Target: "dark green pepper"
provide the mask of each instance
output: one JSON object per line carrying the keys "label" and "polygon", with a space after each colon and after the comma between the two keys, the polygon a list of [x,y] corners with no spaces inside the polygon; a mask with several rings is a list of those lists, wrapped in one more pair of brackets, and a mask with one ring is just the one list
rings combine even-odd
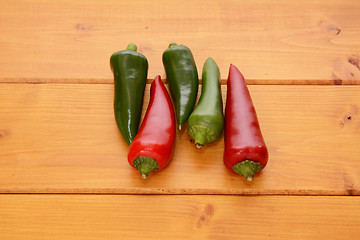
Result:
{"label": "dark green pepper", "polygon": [[130,144],[137,134],[139,127],[143,103],[143,100],[147,77],[148,67],[148,62],[144,55],[137,52],[137,46],[131,42],[125,50],[113,53],[110,59],[110,63],[111,69],[114,75],[114,112],[117,125],[125,141]]}
{"label": "dark green pepper", "polygon": [[196,102],[199,81],[198,78],[198,74],[194,58],[189,48],[183,45],[178,45],[175,43],[171,43],[168,49],[164,51],[162,57],[163,63],[166,73],[170,91],[172,98],[174,102],[175,106],[177,121],[179,125],[179,129],[181,130],[181,126],[185,123],[188,118],[193,110]]}
{"label": "dark green pepper", "polygon": [[195,140],[196,147],[200,148],[207,143],[213,142],[219,138],[222,134],[224,126],[223,104],[222,99],[221,93],[220,76],[220,72],[218,66],[212,58],[208,58],[205,63],[203,67],[202,76],[202,90],[200,98],[198,104],[193,111],[189,117],[187,127],[189,135]]}

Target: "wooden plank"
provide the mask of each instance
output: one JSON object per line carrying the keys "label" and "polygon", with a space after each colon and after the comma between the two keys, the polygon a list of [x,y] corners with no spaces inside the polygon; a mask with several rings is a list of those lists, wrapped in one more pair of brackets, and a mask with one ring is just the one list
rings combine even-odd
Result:
{"label": "wooden plank", "polygon": [[202,0],[167,1],[163,0],[151,1],[126,1],[110,0],[102,1],[86,0],[78,1],[62,0],[56,1],[34,0],[3,0],[0,4],[0,82],[29,82],[64,82],[107,83],[112,82],[112,76],[109,66],[109,57],[113,52],[124,49],[129,42],[135,42],[140,50],[149,60],[149,79],[158,74],[165,76],[161,60],[161,55],[171,41],[182,43],[192,48],[200,73],[206,58],[212,56],[219,65],[222,79],[226,79],[230,62],[237,65],[251,83],[262,83],[270,79],[272,83],[301,84],[360,84],[360,16],[358,12],[360,5],[359,0],[350,0],[345,2],[341,0],[293,1],[280,0],[276,1],[236,1],[210,1],[205,4]]}
{"label": "wooden plank", "polygon": [[0,195],[0,239],[139,239],[287,239],[335,239],[345,239],[354,240],[360,238],[360,197],[304,197],[260,196],[247,197],[235,196],[172,196],[160,195],[154,196],[142,195],[5,195]]}
{"label": "wooden plank", "polygon": [[[249,86],[270,155],[268,166],[251,183],[230,172],[224,167],[222,160],[223,148],[223,138],[200,150],[196,149],[185,131],[178,133],[174,156],[169,166],[160,172],[150,175],[147,180],[143,180],[135,169],[131,168],[127,161],[127,145],[123,140],[115,124],[112,105],[113,93],[113,86],[109,84],[6,84],[2,83],[0,89],[0,193],[72,193],[199,194],[285,194],[308,195],[360,195],[360,183],[360,122],[359,118],[360,100],[360,86]],[[146,89],[144,111],[147,106],[149,97],[149,84]],[[222,91],[225,104],[227,86],[223,86]]]}

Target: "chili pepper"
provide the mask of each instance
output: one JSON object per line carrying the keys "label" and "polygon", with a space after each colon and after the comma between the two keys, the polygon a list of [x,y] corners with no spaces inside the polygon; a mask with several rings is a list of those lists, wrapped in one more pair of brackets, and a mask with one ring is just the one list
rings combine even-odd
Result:
{"label": "chili pepper", "polygon": [[168,48],[168,49],[164,51],[162,57],[163,63],[166,73],[170,91],[170,93],[173,99],[175,106],[177,121],[179,125],[179,129],[181,130],[181,126],[185,123],[188,118],[193,110],[196,101],[198,89],[199,80],[198,79],[198,74],[194,58],[189,48],[183,45],[178,45],[175,43],[171,43]]}
{"label": "chili pepper", "polygon": [[114,112],[117,125],[125,141],[130,144],[138,132],[143,104],[143,98],[146,84],[148,67],[148,62],[145,56],[137,52],[137,46],[131,42],[125,50],[113,53],[110,59],[110,64],[114,77]]}
{"label": "chili pepper", "polygon": [[255,173],[261,170],[266,166],[268,159],[268,151],[263,138],[258,120],[254,106],[243,76],[239,70],[234,65],[230,65],[227,86],[227,97],[225,111],[225,120],[224,141],[225,145],[224,154],[224,164],[230,171],[238,174],[244,176],[247,180],[251,181]]}
{"label": "chili pepper", "polygon": [[202,90],[200,98],[198,103],[194,110],[189,117],[187,127],[189,135],[195,140],[196,147],[200,148],[207,143],[213,142],[219,138],[223,132],[224,124],[223,105],[221,93],[220,76],[220,72],[218,67],[216,63],[212,58],[208,58],[205,62],[202,72]]}
{"label": "chili pepper", "polygon": [[149,105],[138,133],[129,148],[128,157],[129,164],[140,171],[141,176],[145,179],[151,171],[158,171],[164,168],[168,164],[172,157],[174,149],[176,133],[176,128],[175,115],[170,97],[159,75],[157,75],[151,85],[150,92],[150,100]]}

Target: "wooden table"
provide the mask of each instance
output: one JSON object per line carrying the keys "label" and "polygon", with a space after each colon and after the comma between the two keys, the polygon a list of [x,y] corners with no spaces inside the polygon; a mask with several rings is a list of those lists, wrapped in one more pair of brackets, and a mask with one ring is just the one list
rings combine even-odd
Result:
{"label": "wooden table", "polygon": [[[360,239],[360,4],[359,0],[273,1],[186,1],[120,1],[60,0],[56,1],[34,0],[2,0],[0,6],[0,239],[267,239]],[[270,154],[268,166],[251,183],[227,171],[222,162],[223,138],[201,150],[195,149],[186,131],[178,132],[174,157],[168,167],[144,180],[127,163],[127,145],[122,139],[113,118],[113,78],[109,65],[109,57],[114,52],[124,49],[129,42],[134,42],[149,61],[149,82],[158,74],[166,79],[161,57],[170,42],[185,44],[192,49],[200,74],[205,59],[210,56],[218,63],[221,72],[223,96],[226,100],[226,80],[230,63],[235,64],[245,76]],[[150,98],[147,84],[144,111]]]}

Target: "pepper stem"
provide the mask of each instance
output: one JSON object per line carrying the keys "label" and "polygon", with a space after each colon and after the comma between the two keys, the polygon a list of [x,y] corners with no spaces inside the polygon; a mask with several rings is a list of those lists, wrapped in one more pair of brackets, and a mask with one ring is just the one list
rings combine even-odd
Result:
{"label": "pepper stem", "polygon": [[160,167],[159,166],[158,162],[153,159],[149,157],[143,156],[139,156],[134,160],[132,165],[137,169],[138,169],[143,179],[146,179],[150,173],[151,172],[156,170]]}
{"label": "pepper stem", "polygon": [[250,160],[247,160],[240,162],[233,165],[232,167],[235,172],[240,175],[245,177],[248,181],[251,181],[256,173],[262,169],[262,165],[260,163]]}
{"label": "pepper stem", "polygon": [[195,146],[200,149],[203,146],[207,143],[207,139],[205,137],[202,133],[197,133],[195,136]]}
{"label": "pepper stem", "polygon": [[177,43],[173,42],[169,44],[168,48],[169,48],[173,47],[177,45]]}
{"label": "pepper stem", "polygon": [[205,126],[199,125],[193,125],[189,124],[188,127],[188,132],[191,137],[195,140],[195,146],[198,148],[200,148],[206,144],[214,141],[218,138],[217,137],[214,131],[211,129]]}
{"label": "pepper stem", "polygon": [[136,45],[133,43],[129,43],[126,49],[126,50],[135,51],[136,53],[137,49],[137,45]]}

